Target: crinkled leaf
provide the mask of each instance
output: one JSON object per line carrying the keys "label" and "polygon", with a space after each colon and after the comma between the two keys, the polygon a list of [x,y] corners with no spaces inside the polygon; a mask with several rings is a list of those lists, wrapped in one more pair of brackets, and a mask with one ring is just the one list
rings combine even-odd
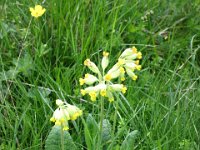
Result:
{"label": "crinkled leaf", "polygon": [[103,144],[105,144],[111,140],[111,134],[112,128],[110,123],[108,119],[104,119],[103,121],[102,132],[102,140]]}
{"label": "crinkled leaf", "polygon": [[[60,150],[61,148],[61,134],[62,130],[60,126],[54,126],[50,132],[45,143],[45,150]],[[77,148],[74,143],[73,140],[68,131],[63,131],[64,133],[64,149],[67,150],[77,150]]]}
{"label": "crinkled leaf", "polygon": [[139,131],[135,130],[131,132],[126,136],[126,137],[122,144],[120,149],[123,150],[134,150],[134,148],[135,140],[138,134],[138,132]]}
{"label": "crinkled leaf", "polygon": [[26,53],[25,55],[18,60],[19,59],[13,59],[13,64],[15,65],[16,69],[18,72],[22,72],[23,74],[27,76],[27,75],[31,72],[29,71],[34,69],[33,61],[32,58],[30,54]]}
{"label": "crinkled leaf", "polygon": [[97,123],[91,114],[89,114],[86,120],[86,124],[84,130],[85,134],[85,138],[88,150],[89,149],[93,149],[91,148],[95,146],[93,145],[97,139],[98,133],[99,128],[98,130],[98,125]]}

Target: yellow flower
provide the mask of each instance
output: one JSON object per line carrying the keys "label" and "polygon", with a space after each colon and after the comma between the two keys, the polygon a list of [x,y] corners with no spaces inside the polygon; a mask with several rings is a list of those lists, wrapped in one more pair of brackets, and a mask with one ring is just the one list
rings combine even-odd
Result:
{"label": "yellow flower", "polygon": [[127,90],[127,89],[124,85],[122,89],[123,90],[121,90],[123,94],[125,94]]}
{"label": "yellow flower", "polygon": [[82,115],[82,109],[81,111],[78,107],[68,104],[67,105],[67,110],[69,114],[71,120],[75,120],[80,116]]}
{"label": "yellow flower", "polygon": [[121,81],[125,81],[125,77],[122,76],[120,79]]}
{"label": "yellow flower", "polygon": [[110,81],[112,78],[110,74],[106,74],[104,78],[105,78],[106,81]]}
{"label": "yellow flower", "polygon": [[122,58],[118,59],[118,64],[117,62],[118,66],[120,66],[124,65],[125,61],[125,59],[120,59]]}
{"label": "yellow flower", "polygon": [[142,58],[142,53],[140,52],[137,53],[137,58],[140,59]]}
{"label": "yellow flower", "polygon": [[139,65],[139,60],[134,61],[135,64],[138,65]]}
{"label": "yellow flower", "polygon": [[108,97],[108,100],[109,102],[113,102],[114,101],[114,97],[111,91],[109,90],[108,89],[106,97]]}
{"label": "yellow flower", "polygon": [[108,57],[109,53],[105,51],[103,51],[103,55],[104,57]]}
{"label": "yellow flower", "polygon": [[135,80],[133,81],[137,80],[138,76],[137,75],[133,75],[132,78],[132,80]]}
{"label": "yellow flower", "polygon": [[69,129],[68,124],[68,120],[76,120],[77,118],[78,117],[82,115],[82,109],[81,111],[78,107],[68,104],[67,104],[61,100],[57,99],[59,100],[56,100],[56,105],[57,103],[58,107],[54,112],[53,115],[50,120],[50,121],[55,122],[55,125],[60,126],[61,126],[63,130],[67,130]]}
{"label": "yellow flower", "polygon": [[134,47],[132,47],[132,51],[133,53],[137,53],[137,49],[134,45]]}
{"label": "yellow flower", "polygon": [[79,78],[79,81],[80,85],[84,85],[85,81],[83,78]]}
{"label": "yellow flower", "polygon": [[100,95],[104,97],[105,95],[106,97],[106,90],[105,89],[100,91]]}
{"label": "yellow flower", "polygon": [[85,67],[86,66],[89,66],[90,64],[90,59],[86,59],[84,62]]}
{"label": "yellow flower", "polygon": [[133,71],[131,70],[127,68],[126,67],[126,71],[128,75],[133,79],[131,80],[136,80],[138,78],[136,74],[135,76],[135,73],[131,72]]}
{"label": "yellow flower", "polygon": [[43,15],[46,10],[45,8],[44,8],[40,5],[36,5],[35,8],[30,7],[29,9],[31,13],[32,16],[36,18],[37,18]]}
{"label": "yellow flower", "polygon": [[141,65],[137,65],[136,68],[137,70],[141,70]]}
{"label": "yellow flower", "polygon": [[81,94],[84,96],[86,94],[86,90],[81,89]]}
{"label": "yellow flower", "polygon": [[122,67],[120,67],[120,80],[123,81],[125,80],[125,69]]}
{"label": "yellow flower", "polygon": [[95,93],[97,92],[92,91],[94,92],[90,92],[89,94],[92,101],[96,101],[97,94]]}
{"label": "yellow flower", "polygon": [[70,127],[67,126],[63,127],[64,132],[65,131],[70,129],[68,128]]}
{"label": "yellow flower", "polygon": [[123,67],[120,67],[120,73],[123,74],[125,73],[125,71]]}

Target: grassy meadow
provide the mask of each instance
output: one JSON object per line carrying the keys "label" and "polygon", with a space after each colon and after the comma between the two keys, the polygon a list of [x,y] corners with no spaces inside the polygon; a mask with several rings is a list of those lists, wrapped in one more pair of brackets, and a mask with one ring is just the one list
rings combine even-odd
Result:
{"label": "grassy meadow", "polygon": [[[82,109],[84,114],[75,121],[69,121],[69,132],[71,140],[78,150],[90,149],[95,150],[102,149],[117,150],[121,149],[134,150],[200,150],[200,21],[200,0],[167,0],[81,0],[22,0],[18,1],[12,0],[0,0],[0,150],[32,150],[45,149],[45,143],[54,124],[49,121],[56,107],[55,99],[61,99]],[[101,63],[102,53],[105,49],[109,53],[110,67],[114,64],[119,56],[125,49],[134,46],[142,52],[141,71],[136,72],[138,79],[134,81],[127,77],[124,83],[128,89],[125,95],[119,94],[113,103],[104,100],[104,119],[109,120],[110,127],[105,139],[99,140],[98,136],[100,131],[95,129],[101,119],[101,98],[97,98],[96,102],[92,102],[89,97],[80,95],[81,87],[79,83],[79,78],[89,71],[83,64],[84,60],[89,58],[99,66]],[[35,7],[36,3],[42,5],[47,11],[40,17],[36,18],[32,17],[28,7]],[[128,146],[122,146],[130,132],[135,133],[133,142]],[[103,125],[103,130],[108,129]]]}

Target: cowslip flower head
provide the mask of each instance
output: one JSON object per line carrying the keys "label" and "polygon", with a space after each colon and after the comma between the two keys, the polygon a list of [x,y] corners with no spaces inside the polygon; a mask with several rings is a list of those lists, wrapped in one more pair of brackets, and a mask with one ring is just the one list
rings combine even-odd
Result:
{"label": "cowslip flower head", "polygon": [[44,8],[40,5],[35,5],[35,8],[30,7],[29,9],[31,13],[32,16],[36,18],[40,17],[41,16],[45,13],[46,9]]}
{"label": "cowslip flower head", "polygon": [[58,107],[54,112],[52,117],[51,117],[50,121],[55,122],[55,125],[60,126],[62,126],[63,130],[68,130],[69,128],[68,124],[68,120],[75,120],[80,116],[82,115],[82,110],[81,110],[77,107],[64,102],[63,101],[58,99],[57,101],[56,99],[56,104]]}
{"label": "cowslip flower head", "polygon": [[[90,97],[91,101],[96,101],[96,100],[98,96],[107,97],[109,102],[113,102],[114,100],[114,93],[116,92],[120,92],[124,94],[126,93],[127,89],[124,85],[120,83],[126,79],[125,76],[126,74],[134,80],[138,78],[136,74],[133,72],[136,70],[141,70],[141,65],[139,65],[139,61],[142,57],[142,53],[138,51],[136,47],[132,47],[134,48],[129,48],[125,49],[117,60],[119,60],[117,62],[111,69],[106,72],[105,71],[109,64],[109,59],[108,57],[109,53],[104,51],[103,53],[103,57],[101,63],[101,68],[98,68],[94,63],[89,60],[91,59],[87,59],[84,61],[84,65],[88,67],[93,73],[98,74],[98,77],[93,76],[95,75],[87,74],[86,73],[85,78],[81,78],[79,79],[80,85],[85,85],[83,84],[90,85],[91,86],[81,89],[81,94],[84,96],[88,94]],[[115,79],[119,79],[117,84],[112,81]]]}

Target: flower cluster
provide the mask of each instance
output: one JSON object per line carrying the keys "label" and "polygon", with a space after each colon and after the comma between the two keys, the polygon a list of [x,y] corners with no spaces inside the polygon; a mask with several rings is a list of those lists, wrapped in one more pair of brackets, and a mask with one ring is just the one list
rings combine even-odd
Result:
{"label": "flower cluster", "polygon": [[134,80],[137,80],[137,75],[133,72],[136,70],[141,70],[141,65],[139,65],[139,61],[142,57],[142,53],[137,51],[136,47],[132,47],[134,48],[129,48],[125,49],[118,59],[118,61],[105,75],[105,71],[109,64],[109,58],[108,60],[109,53],[104,51],[103,53],[103,57],[101,63],[101,72],[100,70],[95,63],[94,63],[88,59],[84,60],[84,65],[88,67],[93,73],[99,75],[97,76],[94,75],[86,73],[84,78],[80,78],[79,81],[81,86],[85,84],[90,86],[83,89],[81,89],[81,93],[83,96],[87,94],[89,95],[91,100],[96,102],[96,98],[100,95],[104,97],[107,97],[110,102],[114,101],[114,97],[113,93],[115,92],[119,92],[126,93],[127,88],[122,84],[114,84],[112,80],[119,78],[121,82],[125,80],[125,72],[129,76]]}
{"label": "flower cluster", "polygon": [[63,130],[67,130],[69,129],[68,124],[68,120],[75,120],[80,116],[82,115],[82,110],[81,110],[77,107],[73,105],[67,104],[69,103],[64,103],[63,101],[58,99],[57,101],[56,99],[56,104],[58,107],[54,112],[52,117],[51,117],[50,121],[55,122],[55,126],[56,125],[62,126]]}
{"label": "flower cluster", "polygon": [[36,5],[35,8],[30,7],[30,9],[29,9],[31,13],[32,16],[36,18],[37,18],[43,15],[46,10],[45,8],[44,8],[40,5]]}

